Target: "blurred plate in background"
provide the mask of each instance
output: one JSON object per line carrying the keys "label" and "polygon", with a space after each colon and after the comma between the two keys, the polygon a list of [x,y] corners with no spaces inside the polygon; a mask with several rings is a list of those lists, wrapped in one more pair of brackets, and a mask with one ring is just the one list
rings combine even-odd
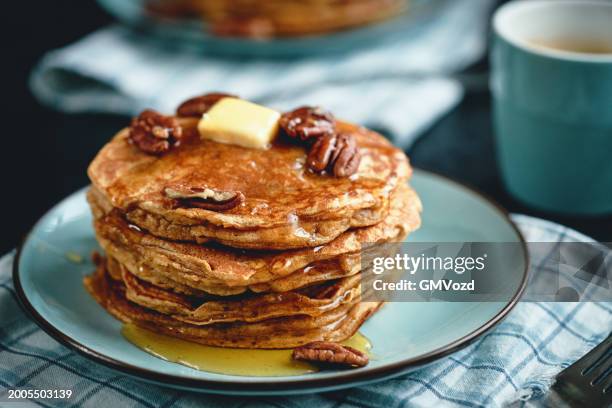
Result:
{"label": "blurred plate in background", "polygon": [[264,40],[258,39],[221,37],[213,35],[207,28],[206,23],[201,20],[190,18],[170,18],[154,16],[147,12],[144,7],[146,0],[98,0],[99,4],[121,22],[149,33],[164,43],[209,52],[215,54],[278,57],[287,56],[302,56],[345,52],[403,38],[434,17],[447,0],[409,0],[407,11],[398,16],[387,21],[357,28],[320,35],[313,35],[304,37],[278,38]]}

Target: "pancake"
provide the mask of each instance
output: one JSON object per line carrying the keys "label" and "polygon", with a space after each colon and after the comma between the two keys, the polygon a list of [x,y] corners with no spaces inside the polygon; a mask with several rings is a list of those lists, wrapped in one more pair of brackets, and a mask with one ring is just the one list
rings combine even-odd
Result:
{"label": "pancake", "polygon": [[232,295],[242,293],[249,289],[254,292],[287,291],[317,282],[349,276],[358,272],[361,266],[360,252],[365,244],[402,240],[420,225],[421,204],[414,190],[404,184],[398,187],[391,200],[391,208],[383,221],[373,226],[349,230],[331,242],[314,248],[307,248],[284,251],[241,251],[215,245],[200,245],[187,242],[175,242],[156,237],[130,225],[115,210],[107,214],[99,209],[94,195],[88,196],[96,217],[94,224],[98,241],[106,253],[124,265],[133,275],[161,287],[174,289],[179,293],[189,294],[203,292],[220,295]]}
{"label": "pancake", "polygon": [[172,291],[161,288],[141,280],[123,268],[121,278],[126,290],[126,298],[134,303],[152,310],[168,315],[177,320],[200,326],[216,323],[241,321],[246,322],[255,322],[272,318],[299,315],[317,316],[348,303],[352,304],[360,300],[360,275],[328,282],[299,291],[231,297],[205,298],[183,295],[179,295]]}
{"label": "pancake", "polygon": [[167,315],[136,304],[127,299],[125,284],[121,281],[115,281],[109,276],[104,263],[99,263],[94,274],[85,278],[84,283],[89,292],[108,312],[125,323],[132,323],[144,328],[160,333],[211,346],[247,348],[292,348],[313,341],[327,341],[340,342],[352,336],[369,316],[373,314],[382,304],[382,302],[349,302],[317,316],[301,315],[268,319],[253,323],[244,322],[224,323],[215,323],[203,326],[182,322]]}
{"label": "pancake", "polygon": [[[93,186],[90,194],[104,213],[116,208],[132,223],[154,235],[171,240],[202,243],[213,241],[235,248],[281,250],[318,246],[330,242],[348,229],[373,225],[383,220],[388,211],[391,193],[408,179],[411,171],[406,156],[380,135],[361,127],[338,121],[338,132],[347,132],[354,135],[362,157],[358,172],[349,178],[345,178],[314,174],[305,169],[306,150],[303,146],[287,143],[281,137],[266,151],[203,140],[193,135],[177,148],[160,157],[145,154],[127,141],[128,129],[122,130],[102,149],[87,170]],[[241,192],[245,198],[241,205],[225,211],[178,207],[163,192],[167,186],[182,185],[205,187],[219,191]],[[186,134],[196,134],[195,119],[180,119]]]}

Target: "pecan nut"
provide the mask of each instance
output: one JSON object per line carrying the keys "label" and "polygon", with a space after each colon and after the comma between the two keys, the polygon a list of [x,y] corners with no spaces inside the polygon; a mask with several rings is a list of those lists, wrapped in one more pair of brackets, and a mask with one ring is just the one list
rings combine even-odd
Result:
{"label": "pecan nut", "polygon": [[221,191],[205,187],[197,187],[174,186],[164,188],[164,194],[169,198],[176,200],[179,206],[186,207],[193,207],[215,211],[223,211],[231,209],[241,204],[244,200],[244,196],[241,192],[233,191]]}
{"label": "pecan nut", "polygon": [[170,116],[165,116],[153,110],[147,109],[132,120],[129,133],[129,141],[145,153],[155,155],[159,155],[166,152],[175,146],[179,145],[184,131],[175,118]]}
{"label": "pecan nut", "polygon": [[199,118],[206,112],[216,103],[220,100],[226,97],[237,97],[233,95],[224,93],[210,93],[204,95],[193,97],[181,103],[177,109],[177,116],[182,117],[195,117]]}
{"label": "pecan nut", "polygon": [[335,134],[331,133],[332,134],[327,134],[318,138],[313,145],[310,150],[307,157],[307,164],[308,168],[315,172],[319,173],[324,171],[328,168],[337,144],[337,138]]}
{"label": "pecan nut", "polygon": [[361,156],[354,137],[349,134],[339,134],[336,146],[330,161],[330,165],[332,165],[331,172],[335,177],[347,177],[355,174],[358,169],[361,160]]}
{"label": "pecan nut", "polygon": [[283,114],[280,119],[279,124],[284,133],[291,138],[303,141],[312,141],[318,138],[335,132],[335,120],[332,114],[318,107],[313,107],[305,106]]}
{"label": "pecan nut", "polygon": [[344,133],[339,135],[331,134],[319,137],[312,146],[308,155],[307,162],[308,167],[313,171],[319,173],[325,171],[337,177],[347,177],[353,175],[358,169],[361,158],[354,136]]}
{"label": "pecan nut", "polygon": [[345,367],[362,367],[368,364],[369,360],[368,356],[361,351],[348,346],[344,346],[337,343],[320,341],[315,341],[302,346],[298,347],[293,350],[292,357],[295,360]]}

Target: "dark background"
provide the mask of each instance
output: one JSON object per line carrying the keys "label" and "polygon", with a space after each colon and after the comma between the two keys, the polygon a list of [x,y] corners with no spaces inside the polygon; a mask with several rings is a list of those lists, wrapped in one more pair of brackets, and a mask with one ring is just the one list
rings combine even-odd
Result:
{"label": "dark background", "polygon": [[[88,164],[105,141],[128,122],[127,117],[98,114],[66,115],[39,105],[30,94],[27,85],[29,73],[36,62],[46,51],[66,45],[111,22],[112,18],[96,5],[94,0],[57,0],[49,2],[10,2],[11,9],[4,8],[3,37],[5,41],[2,69],[5,94],[3,100],[4,119],[1,168],[2,180],[1,209],[4,222],[0,236],[0,254],[5,252],[19,243],[27,231],[42,214],[62,198],[87,184],[86,169]],[[563,217],[535,211],[519,204],[508,196],[500,181],[494,154],[490,116],[490,97],[486,85],[487,66],[486,57],[461,75],[467,82],[468,93],[461,104],[421,137],[408,153],[414,166],[437,172],[466,183],[494,198],[511,212],[521,212],[560,222],[603,241],[612,241],[612,217],[586,218]]]}

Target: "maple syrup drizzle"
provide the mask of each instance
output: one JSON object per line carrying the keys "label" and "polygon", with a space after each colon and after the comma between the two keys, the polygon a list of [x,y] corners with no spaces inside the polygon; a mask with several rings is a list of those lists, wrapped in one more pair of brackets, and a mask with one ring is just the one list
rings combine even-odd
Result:
{"label": "maple syrup drizzle", "polygon": [[[122,329],[122,334],[126,339],[139,348],[155,356],[164,360],[184,365],[198,370],[230,375],[271,377],[276,376],[293,376],[306,374],[318,371],[316,366],[304,362],[294,361],[291,357],[292,349],[281,349],[277,350],[226,348],[207,346],[168,336],[155,333],[132,324],[125,324]],[[368,339],[360,333],[356,334],[342,343],[367,353],[372,347]]]}

